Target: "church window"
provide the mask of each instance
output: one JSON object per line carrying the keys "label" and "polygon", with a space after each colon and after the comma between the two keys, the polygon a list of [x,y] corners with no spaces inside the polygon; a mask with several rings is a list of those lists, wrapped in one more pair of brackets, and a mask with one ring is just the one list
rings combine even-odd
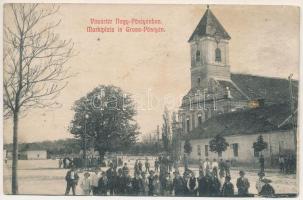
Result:
{"label": "church window", "polygon": [[186,129],[189,134],[190,131],[190,119],[188,117],[186,120]]}
{"label": "church window", "polygon": [[196,62],[200,62],[201,61],[201,57],[200,52],[198,49],[196,52]]}
{"label": "church window", "polygon": [[215,61],[217,62],[221,62],[221,50],[218,48],[216,48],[215,53]]}
{"label": "church window", "polygon": [[202,123],[202,115],[200,113],[198,116],[198,125],[201,125]]}
{"label": "church window", "polygon": [[201,80],[200,76],[197,81],[198,82],[198,86],[200,86]]}

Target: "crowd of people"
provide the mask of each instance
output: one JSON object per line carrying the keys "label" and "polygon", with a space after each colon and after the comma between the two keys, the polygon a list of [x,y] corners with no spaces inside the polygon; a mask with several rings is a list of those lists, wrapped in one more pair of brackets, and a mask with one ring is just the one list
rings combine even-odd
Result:
{"label": "crowd of people", "polygon": [[65,157],[61,158],[61,156],[58,161],[59,168],[61,168],[68,169],[72,167],[70,166],[74,166],[77,168],[85,168],[83,167],[89,168],[93,168],[102,165],[102,164],[99,157],[87,157],[86,162],[86,164],[84,160],[84,159],[77,157]]}
{"label": "crowd of people", "polygon": [[[109,168],[104,172],[97,166],[92,173],[85,172],[80,180],[75,165],[66,173],[66,190],[65,195],[69,195],[71,189],[74,196],[76,194],[76,188],[78,184],[82,190],[82,195],[97,195],[104,196],[108,195],[127,196],[190,196],[213,197],[217,197],[221,196],[226,197],[239,196],[241,197],[254,196],[249,193],[250,184],[249,180],[245,177],[245,172],[240,170],[235,187],[231,181],[231,177],[228,163],[221,160],[218,163],[215,159],[212,161],[206,160],[200,163],[198,175],[187,167],[181,175],[179,168],[172,169],[165,158],[159,158],[154,161],[154,169],[151,169],[150,161],[146,158],[145,162],[137,159],[133,167],[132,174],[127,163],[120,167],[111,162],[109,164]],[[265,177],[265,173],[261,171],[258,174],[259,178],[256,184],[256,188],[260,196],[274,196],[275,192],[270,183],[271,181]]]}

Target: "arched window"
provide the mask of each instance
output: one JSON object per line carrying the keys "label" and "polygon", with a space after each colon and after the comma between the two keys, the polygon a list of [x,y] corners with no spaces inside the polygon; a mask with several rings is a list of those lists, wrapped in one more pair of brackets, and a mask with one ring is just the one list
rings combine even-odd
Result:
{"label": "arched window", "polygon": [[221,62],[221,50],[218,48],[216,48],[215,53],[215,61],[217,62]]}
{"label": "arched window", "polygon": [[186,119],[186,128],[188,134],[190,131],[190,120],[188,116]]}
{"label": "arched window", "polygon": [[198,87],[199,85],[200,87],[201,80],[200,76],[197,80]]}
{"label": "arched window", "polygon": [[197,50],[196,53],[196,62],[200,62],[201,60],[201,55],[199,50]]}

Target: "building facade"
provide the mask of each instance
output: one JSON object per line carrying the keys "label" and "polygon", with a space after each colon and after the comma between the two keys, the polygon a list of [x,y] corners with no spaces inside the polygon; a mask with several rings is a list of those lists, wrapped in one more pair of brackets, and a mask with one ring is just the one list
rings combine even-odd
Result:
{"label": "building facade", "polygon": [[[258,133],[250,135],[245,135],[245,139],[242,134],[226,136],[225,138],[229,145],[226,151],[222,152],[222,156],[220,158],[234,162],[241,163],[258,163],[259,157],[259,153],[255,152],[253,148],[252,149],[253,144],[257,139],[259,135],[263,136],[265,142],[269,144],[268,148],[261,153],[266,158],[273,158],[272,162],[275,162],[279,155],[283,155],[288,152],[292,151],[294,147],[293,141],[293,134],[289,131],[275,131],[268,133]],[[191,140],[192,149],[192,153],[189,155],[192,159],[196,160],[209,158],[210,160],[214,159],[218,159],[218,154],[210,151],[209,148],[209,141],[213,138],[206,138],[204,139],[197,139]],[[182,149],[182,154],[184,154],[184,149]],[[181,144],[184,145],[184,140]]]}
{"label": "building facade", "polygon": [[[183,98],[178,114],[178,119],[182,126],[182,137],[183,139],[181,151],[183,155],[183,147],[185,138],[190,139],[193,149],[191,157],[195,159],[202,158],[217,158],[217,155],[209,151],[209,142],[215,135],[223,135],[230,145],[227,150],[222,156],[226,159],[235,160],[239,162],[251,162],[256,160],[257,155],[252,147],[258,136],[263,134],[265,140],[269,145],[268,149],[264,152],[264,156],[271,157],[294,149],[294,125],[290,117],[294,111],[290,107],[290,97],[289,84],[299,85],[297,81],[290,82],[286,79],[256,76],[245,74],[234,74],[230,72],[231,67],[229,63],[229,46],[230,36],[209,8],[207,9],[188,41],[190,47],[191,61],[190,71],[191,75],[191,88]],[[297,99],[298,90],[295,89],[291,92],[296,95],[293,98]]]}

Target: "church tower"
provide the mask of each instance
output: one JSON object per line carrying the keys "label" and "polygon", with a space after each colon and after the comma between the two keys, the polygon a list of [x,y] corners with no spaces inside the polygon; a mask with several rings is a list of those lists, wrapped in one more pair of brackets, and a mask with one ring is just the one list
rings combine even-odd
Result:
{"label": "church tower", "polygon": [[229,41],[231,38],[209,8],[208,6],[207,9],[188,41],[190,45],[191,61],[191,87],[192,89],[196,88],[203,89],[207,88],[211,79],[230,81],[229,50]]}

